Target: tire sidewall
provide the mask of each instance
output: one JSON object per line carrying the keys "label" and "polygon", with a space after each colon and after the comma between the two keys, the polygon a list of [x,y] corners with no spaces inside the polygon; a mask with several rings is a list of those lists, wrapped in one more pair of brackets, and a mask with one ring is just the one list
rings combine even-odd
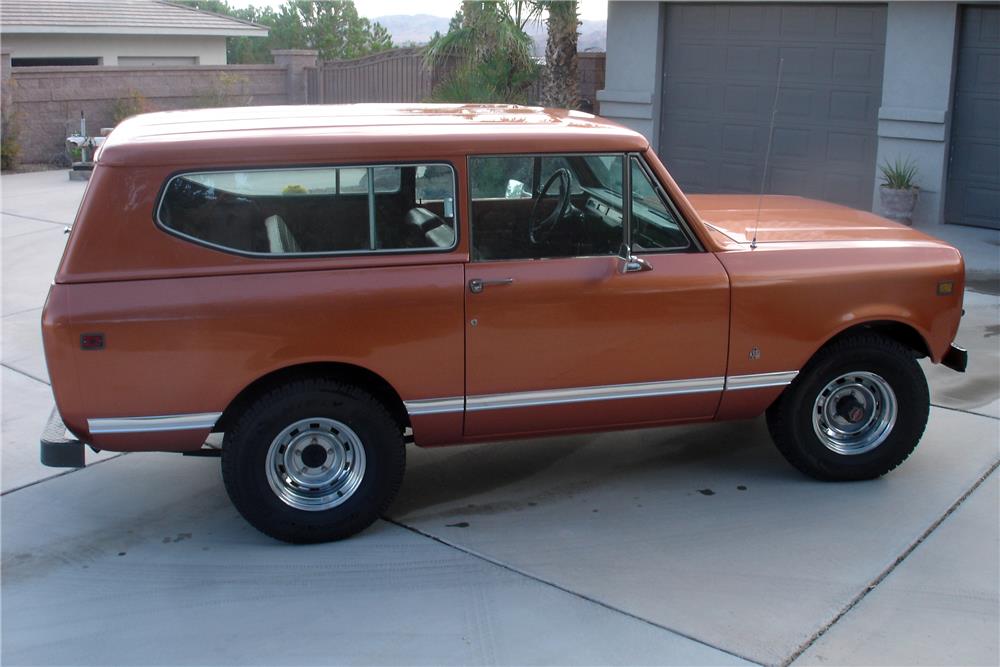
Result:
{"label": "tire sidewall", "polygon": [[[866,479],[876,476],[898,464],[911,452],[922,434],[928,415],[929,401],[926,380],[915,361],[876,347],[856,347],[818,360],[814,365],[803,370],[793,387],[793,398],[790,406],[793,431],[801,454],[810,459],[810,463],[833,477],[844,479]],[[835,452],[826,447],[814,431],[813,412],[818,394],[834,379],[851,372],[868,372],[876,374],[887,382],[895,396],[897,407],[896,421],[886,439],[872,450],[859,454],[848,455]]]}
{"label": "tire sidewall", "polygon": [[[348,535],[362,529],[374,521],[393,496],[398,485],[396,472],[401,465],[402,447],[401,436],[388,416],[372,409],[380,406],[373,401],[341,391],[314,389],[288,393],[250,412],[247,419],[241,421],[233,441],[223,448],[223,457],[236,457],[231,461],[232,479],[228,481],[238,486],[233,499],[239,510],[253,525],[269,535],[291,541],[323,541]],[[365,456],[365,471],[359,486],[347,500],[332,508],[316,511],[298,509],[286,504],[271,487],[267,477],[268,454],[271,444],[281,431],[298,420],[323,417],[341,422],[353,430],[361,442]]]}

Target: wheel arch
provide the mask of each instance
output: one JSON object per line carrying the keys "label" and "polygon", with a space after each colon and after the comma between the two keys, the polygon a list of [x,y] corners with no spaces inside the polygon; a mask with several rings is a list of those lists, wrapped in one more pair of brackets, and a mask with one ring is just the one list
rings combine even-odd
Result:
{"label": "wheel arch", "polygon": [[901,320],[887,319],[874,319],[868,321],[847,325],[832,335],[820,346],[816,349],[809,359],[813,358],[822,350],[845,337],[859,333],[877,333],[899,343],[905,347],[914,351],[918,358],[927,357],[932,357],[931,349],[924,334],[911,324]]}
{"label": "wheel arch", "polygon": [[213,432],[224,432],[238,415],[256,398],[274,387],[296,380],[316,377],[331,378],[357,386],[366,390],[383,403],[403,429],[410,426],[409,416],[403,401],[397,391],[385,378],[369,369],[354,364],[339,362],[308,362],[274,370],[256,379],[239,392],[228,405],[216,423]]}

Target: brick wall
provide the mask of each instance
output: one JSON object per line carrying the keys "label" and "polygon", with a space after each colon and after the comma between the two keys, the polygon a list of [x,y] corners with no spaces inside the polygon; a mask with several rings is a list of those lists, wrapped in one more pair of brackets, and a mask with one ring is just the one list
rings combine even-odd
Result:
{"label": "brick wall", "polygon": [[3,96],[12,104],[20,134],[20,163],[49,163],[64,150],[65,137],[78,131],[81,109],[86,116],[88,135],[99,135],[100,128],[113,126],[116,100],[127,100],[136,92],[145,99],[147,111],[156,111],[209,106],[269,105],[287,103],[287,68],[273,65],[231,65],[227,66],[208,66],[141,68],[123,67],[39,67],[13,69],[10,83],[4,82]]}

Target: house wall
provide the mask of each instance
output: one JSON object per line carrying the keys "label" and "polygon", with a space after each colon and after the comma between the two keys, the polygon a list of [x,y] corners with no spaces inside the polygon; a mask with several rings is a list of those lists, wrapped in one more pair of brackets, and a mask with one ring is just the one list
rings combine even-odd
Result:
{"label": "house wall", "polygon": [[44,57],[101,57],[100,65],[117,66],[119,56],[146,57],[191,57],[198,59],[191,64],[210,65],[225,65],[227,61],[226,54],[226,38],[222,36],[191,36],[149,35],[133,36],[125,35],[3,34],[3,49],[10,52],[13,58]]}
{"label": "house wall", "polygon": [[655,149],[657,145],[657,135],[661,84],[664,7],[659,2],[629,2],[616,0],[608,3],[607,46],[605,66],[605,88],[597,91],[601,115],[615,120],[647,137]]}
{"label": "house wall", "polygon": [[[888,6],[882,100],[879,114],[877,164],[900,157],[913,159],[919,168],[918,185],[923,189],[914,219],[915,224],[938,224],[943,222],[959,4],[955,2],[911,2],[891,1]],[[656,149],[664,35],[665,3],[616,0],[608,5],[606,88],[598,92],[603,115],[616,120],[644,134]],[[877,186],[871,209],[879,210]]]}
{"label": "house wall", "polygon": [[[957,33],[958,4],[953,2],[890,2],[888,6],[882,104],[879,113],[877,165],[900,158],[913,160],[918,168],[917,184],[921,192],[913,219],[915,224],[943,223],[944,196],[947,173],[947,160]],[[877,173],[873,210],[879,210],[879,185],[881,181]]]}

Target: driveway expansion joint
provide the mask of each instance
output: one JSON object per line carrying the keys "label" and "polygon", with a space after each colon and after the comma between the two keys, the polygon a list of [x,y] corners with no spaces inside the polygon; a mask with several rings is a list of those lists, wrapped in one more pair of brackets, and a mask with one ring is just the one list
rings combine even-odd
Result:
{"label": "driveway expansion joint", "polygon": [[712,644],[705,641],[607,603],[532,574],[500,561],[404,523],[383,515],[382,520],[462,553],[563,593],[639,622],[733,657],[751,664],[758,665],[765,664],[758,661]]}
{"label": "driveway expansion joint", "polygon": [[967,414],[975,416],[985,417],[991,419],[1000,420],[1000,417],[978,412],[972,410],[947,406],[933,403],[930,403],[932,407],[948,410]]}
{"label": "driveway expansion joint", "polygon": [[996,459],[991,465],[965,492],[908,547],[887,567],[861,590],[847,605],[797,649],[793,654],[781,663],[781,667],[787,667],[802,655],[839,621],[856,607],[868,594],[872,592],[902,563],[996,471],[1000,465],[1000,459]]}
{"label": "driveway expansion joint", "polygon": [[46,482],[60,478],[70,474],[75,473],[100,464],[117,459],[127,454],[129,452],[122,452],[112,456],[98,460],[86,465],[82,468],[71,468],[44,478],[40,479],[0,492],[0,497],[6,496],[15,492]]}
{"label": "driveway expansion joint", "polygon": [[50,382],[47,381],[29,373],[12,366],[5,362],[0,362],[0,366],[25,377],[43,384],[47,386],[51,386]]}

